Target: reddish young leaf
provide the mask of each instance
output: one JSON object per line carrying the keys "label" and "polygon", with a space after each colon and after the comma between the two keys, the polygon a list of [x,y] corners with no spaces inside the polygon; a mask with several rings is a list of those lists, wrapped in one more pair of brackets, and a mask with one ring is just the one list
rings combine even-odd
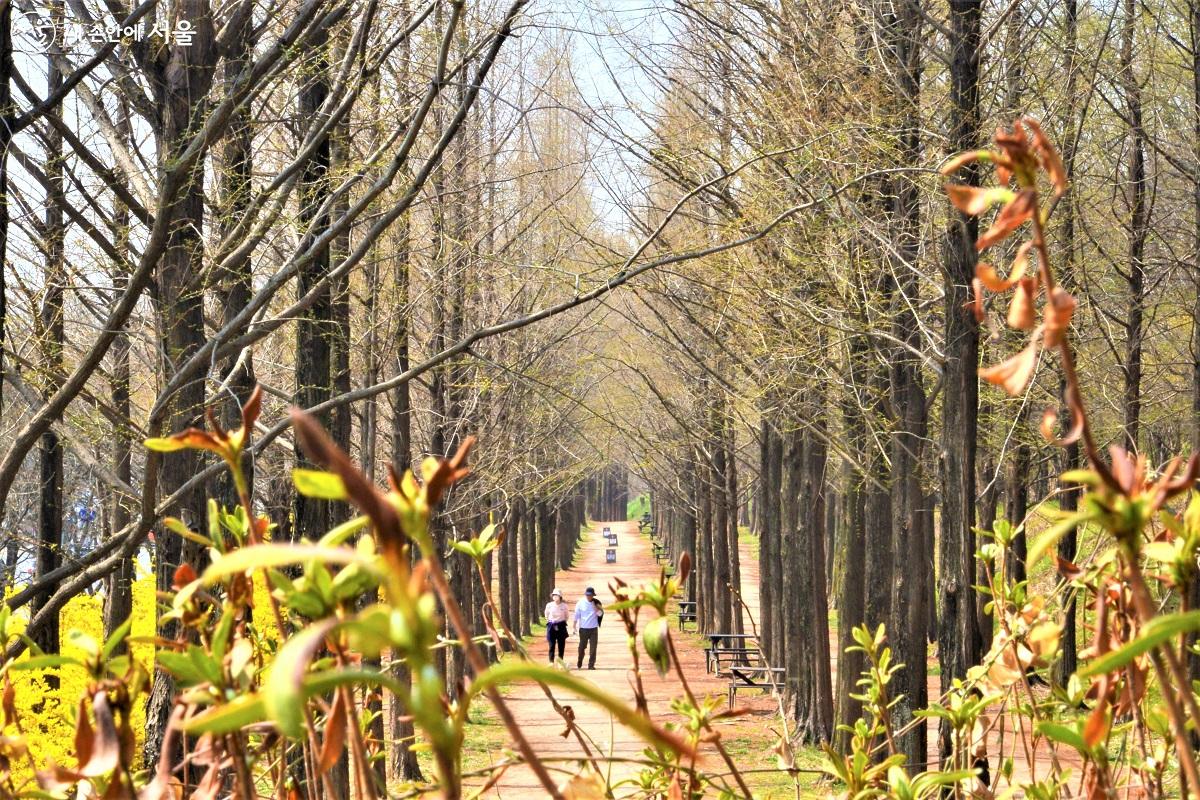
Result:
{"label": "reddish young leaf", "polygon": [[1035,370],[1038,358],[1038,352],[1036,338],[1032,338],[1024,349],[997,365],[979,370],[979,376],[990,383],[1000,386],[1011,396],[1019,395],[1028,384]]}
{"label": "reddish young leaf", "polygon": [[427,501],[431,507],[437,504],[445,490],[450,486],[468,475],[470,470],[467,464],[467,457],[475,441],[475,436],[468,436],[460,446],[454,457],[449,460],[442,459],[436,469],[429,477],[425,486]]}
{"label": "reddish young leaf", "polygon": [[190,564],[185,563],[179,565],[176,569],[173,576],[172,583],[173,588],[178,590],[190,584],[198,578],[194,569]]}
{"label": "reddish young leaf", "polygon": [[1108,730],[1107,702],[1100,701],[1089,716],[1083,731],[1083,738],[1088,747],[1095,747],[1106,738]]}
{"label": "reddish young leaf", "polygon": [[972,216],[976,216],[985,212],[994,205],[1011,201],[1015,195],[1005,187],[979,187],[952,183],[945,186],[945,190],[952,204],[963,213]]}
{"label": "reddish young leaf", "polygon": [[987,161],[995,161],[999,155],[986,150],[975,150],[962,153],[952,158],[941,167],[939,171],[943,176],[948,176],[953,174],[967,165],[980,160]]}
{"label": "reddish young leaf", "polygon": [[1016,290],[1010,302],[1007,318],[1007,323],[1011,328],[1019,330],[1031,330],[1036,322],[1035,295],[1038,287],[1034,278],[1023,278],[1018,282]]}
{"label": "reddish young leaf", "polygon": [[92,701],[92,709],[96,722],[92,750],[86,763],[81,761],[79,769],[80,773],[89,777],[96,777],[108,775],[120,764],[120,738],[109,706],[106,691],[98,691]]}
{"label": "reddish young leaf", "polygon": [[1068,180],[1064,164],[1057,150],[1044,133],[1036,120],[1028,115],[1021,118],[1026,127],[1031,131],[1033,147],[1038,156],[1042,166],[1048,174],[1056,196],[1062,196],[1068,189]]}
{"label": "reddish young leaf", "polygon": [[9,675],[6,673],[4,677],[4,686],[2,698],[2,704],[4,716],[4,727],[15,724],[17,720],[17,714],[15,706],[15,690],[11,682]]}
{"label": "reddish young leaf", "polygon": [[1057,347],[1061,344],[1070,324],[1077,302],[1071,294],[1060,287],[1056,287],[1050,292],[1044,311],[1044,342],[1047,347]]}
{"label": "reddish young leaf", "polygon": [[324,731],[324,739],[318,763],[318,774],[323,775],[333,767],[345,748],[347,729],[347,714],[344,700],[345,692],[340,689],[336,692],[334,701],[326,720]]}
{"label": "reddish young leaf", "polygon": [[1074,563],[1055,554],[1055,557],[1057,570],[1062,577],[1068,580],[1076,580],[1083,577],[1086,573],[1083,569]]}
{"label": "reddish young leaf", "polygon": [[677,575],[681,585],[685,583],[690,575],[691,567],[691,558],[688,552],[684,550],[679,557],[677,569]]}
{"label": "reddish young leaf", "polygon": [[976,267],[976,276],[982,283],[984,287],[993,292],[1007,291],[1021,280],[1029,265],[1028,253],[1033,243],[1027,241],[1020,246],[1010,268],[1008,279],[1001,278],[991,265],[980,261]]}
{"label": "reddish young leaf", "polygon": [[1044,410],[1040,426],[1040,431],[1043,437],[1048,442],[1063,447],[1078,441],[1083,431],[1083,418],[1079,415],[1072,415],[1072,427],[1063,438],[1056,438],[1054,432],[1058,422],[1059,414],[1057,408],[1049,407]]}
{"label": "reddish young leaf", "polygon": [[261,412],[262,390],[262,386],[256,384],[255,388],[250,396],[244,404],[242,408],[242,430],[248,434],[251,431]]}
{"label": "reddish young leaf", "polygon": [[1035,192],[1031,189],[1024,189],[1016,194],[1014,198],[1003,207],[994,220],[992,226],[979,237],[976,242],[976,252],[982,252],[989,247],[1006,238],[1022,224],[1031,219],[1035,206]]}
{"label": "reddish young leaf", "polygon": [[198,449],[221,453],[225,450],[223,445],[209,432],[196,428],[189,428],[182,432],[168,437],[152,438],[145,440],[144,444],[149,449],[161,452],[170,452],[187,449]]}
{"label": "reddish young leaf", "polygon": [[87,697],[81,696],[78,704],[76,726],[74,737],[74,744],[75,756],[80,768],[90,760],[93,752],[95,734],[89,720]]}
{"label": "reddish young leaf", "polygon": [[982,323],[985,317],[983,301],[983,284],[978,277],[972,280],[972,298],[965,305],[971,311],[976,323]]}
{"label": "reddish young leaf", "polygon": [[292,408],[290,412],[293,426],[302,449],[314,462],[336,474],[341,478],[351,501],[371,519],[385,550],[391,551],[402,543],[399,518],[394,508],[375,487],[353,464],[348,457],[332,440],[316,420],[301,409]]}

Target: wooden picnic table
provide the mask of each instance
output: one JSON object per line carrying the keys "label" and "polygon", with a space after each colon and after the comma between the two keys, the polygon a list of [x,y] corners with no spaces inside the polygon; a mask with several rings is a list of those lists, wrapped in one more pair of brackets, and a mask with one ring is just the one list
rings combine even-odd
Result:
{"label": "wooden picnic table", "polygon": [[679,630],[683,631],[686,622],[697,622],[697,610],[695,601],[679,601],[678,620]]}
{"label": "wooden picnic table", "polygon": [[706,634],[710,641],[710,645],[714,647],[718,647],[721,640],[736,640],[740,641],[753,640],[757,640],[757,636],[754,634],[710,633]]}
{"label": "wooden picnic table", "polygon": [[[748,646],[748,642],[758,638],[753,634],[707,633],[710,643],[705,649],[706,661],[706,669],[711,672],[715,665],[715,674],[721,675],[721,664],[723,657],[745,661],[747,657],[755,657],[761,659],[760,649],[756,646]],[[722,644],[727,640],[729,644]]]}
{"label": "wooden picnic table", "polygon": [[785,670],[780,667],[752,666],[730,667],[731,679],[728,686],[728,706],[731,711],[734,705],[735,695],[740,689],[755,688],[773,692],[782,686]]}

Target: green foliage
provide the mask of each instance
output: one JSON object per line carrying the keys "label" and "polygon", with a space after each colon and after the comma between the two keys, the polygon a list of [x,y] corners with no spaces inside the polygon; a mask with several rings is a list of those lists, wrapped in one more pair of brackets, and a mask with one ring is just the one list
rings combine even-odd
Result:
{"label": "green foliage", "polygon": [[650,511],[650,501],[648,496],[644,494],[640,494],[627,502],[627,520],[640,520],[642,516]]}

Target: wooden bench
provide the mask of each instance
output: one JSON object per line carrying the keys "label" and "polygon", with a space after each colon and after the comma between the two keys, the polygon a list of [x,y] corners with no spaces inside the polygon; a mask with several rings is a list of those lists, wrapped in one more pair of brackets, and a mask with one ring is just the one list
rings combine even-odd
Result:
{"label": "wooden bench", "polygon": [[686,622],[697,623],[696,603],[693,601],[682,601],[679,603],[678,616],[679,631],[684,631]]}
{"label": "wooden bench", "polygon": [[706,664],[706,671],[713,672],[716,667],[715,674],[721,675],[721,661],[726,660],[738,663],[745,663],[749,656],[754,656],[756,660],[761,660],[761,654],[758,647],[750,642],[757,637],[751,634],[708,633],[709,645],[705,648]]}
{"label": "wooden bench", "polygon": [[756,647],[730,647],[710,651],[706,650],[710,671],[718,677],[723,676],[726,669],[738,666],[762,666],[762,658],[760,649]]}
{"label": "wooden bench", "polygon": [[784,668],[759,666],[761,667],[735,667],[730,670],[732,678],[728,686],[728,709],[733,710],[736,693],[741,689],[759,689],[776,693],[783,684],[784,676]]}

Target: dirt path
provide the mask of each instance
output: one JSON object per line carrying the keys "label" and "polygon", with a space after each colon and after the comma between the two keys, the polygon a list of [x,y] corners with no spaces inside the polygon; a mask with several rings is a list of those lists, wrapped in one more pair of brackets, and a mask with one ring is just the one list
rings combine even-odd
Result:
{"label": "dirt path", "polygon": [[[638,533],[636,522],[597,523],[580,549],[573,569],[557,573],[557,583],[571,606],[592,585],[606,607],[614,601],[609,586],[615,576],[632,585],[656,580],[660,567],[651,556],[650,539]],[[756,798],[796,796],[784,773],[764,774],[775,767],[770,751],[779,729],[776,700],[756,693],[740,693],[736,703],[743,716],[721,722],[720,729],[739,765],[759,772],[751,778]],[[535,749],[553,762],[550,767],[560,781],[576,771],[585,753],[575,738],[563,738],[565,726],[537,684],[514,685],[506,694],[509,705]],[[610,719],[610,715],[595,704],[555,692],[559,702],[572,707],[577,723],[591,738],[595,753],[615,760],[609,767],[617,798],[633,792],[621,792],[618,782],[634,778],[642,766],[619,761],[641,758],[643,741]],[[573,636],[567,641],[566,660],[572,671],[632,704],[633,661],[620,620],[614,613],[600,629],[598,665],[594,671],[575,671],[578,638]],[[670,615],[678,651],[692,689],[698,697],[716,696],[724,707],[728,682],[706,672],[701,638],[693,634],[679,635],[674,614]],[[652,716],[659,724],[680,719],[669,706],[682,692],[673,673],[661,679],[642,654],[642,680]],[[542,797],[545,793],[530,769],[516,765],[508,769],[486,796],[508,798]],[[757,551],[752,541],[741,541],[739,549],[743,597],[754,620],[759,618]],[[606,525],[619,535],[617,564],[605,563],[605,541],[601,532]],[[994,729],[989,737],[993,758],[999,751],[1011,752],[1013,736]],[[501,742],[492,742],[487,761],[493,765],[501,760],[501,748],[514,749],[505,732]],[[547,646],[543,637],[526,642],[532,657],[546,659]],[[835,682],[838,663],[836,633],[831,633],[831,669]],[[1015,761],[1016,780],[1027,777],[1028,765],[1018,751]],[[720,772],[718,757],[710,747],[703,763],[707,768]],[[800,767],[816,767],[821,757],[814,751],[801,759]],[[939,690],[939,679],[930,672],[929,693],[934,698]],[[928,728],[930,752],[936,752],[936,725]],[[1044,773],[1048,754],[1039,749],[1039,772]],[[802,780],[807,785],[815,776],[807,775]]]}
{"label": "dirt path", "polygon": [[[558,585],[572,607],[588,586],[594,587],[606,607],[615,600],[608,585],[615,576],[633,585],[656,580],[660,569],[651,554],[650,543],[633,522],[597,523],[578,553],[574,569],[557,573]],[[566,727],[536,683],[515,685],[506,696],[510,707],[537,751],[549,758],[583,759],[584,753],[577,740],[560,736]],[[633,662],[620,619],[611,613],[600,629],[597,668],[575,673],[633,704]],[[644,745],[640,739],[611,720],[610,715],[599,706],[555,692],[560,702],[571,706],[578,725],[592,737],[603,755],[618,758],[639,758]],[[676,645],[693,692],[699,697],[716,694],[724,703],[728,682],[705,672],[703,648],[696,636],[677,636]],[[642,679],[652,718],[661,723],[678,718],[669,705],[682,691],[671,672],[662,680],[642,654]],[[523,798],[544,796],[544,791],[528,767],[511,767],[498,782],[489,797]],[[739,694],[738,705],[753,709],[755,718],[770,719],[773,702],[770,698]],[[605,563],[605,540],[599,533],[607,525],[619,536],[617,564]],[[611,765],[613,785],[638,773],[639,765],[615,763]],[[575,635],[567,640],[566,661],[574,672],[579,640]],[[531,655],[544,659],[548,650],[544,637],[527,642]],[[757,725],[753,717],[729,724],[729,734],[744,725]],[[757,590],[751,595],[752,608],[757,615]],[[573,764],[558,764],[563,770],[576,771]],[[676,617],[672,614],[672,629],[677,633]],[[743,573],[744,584],[753,577]]]}

